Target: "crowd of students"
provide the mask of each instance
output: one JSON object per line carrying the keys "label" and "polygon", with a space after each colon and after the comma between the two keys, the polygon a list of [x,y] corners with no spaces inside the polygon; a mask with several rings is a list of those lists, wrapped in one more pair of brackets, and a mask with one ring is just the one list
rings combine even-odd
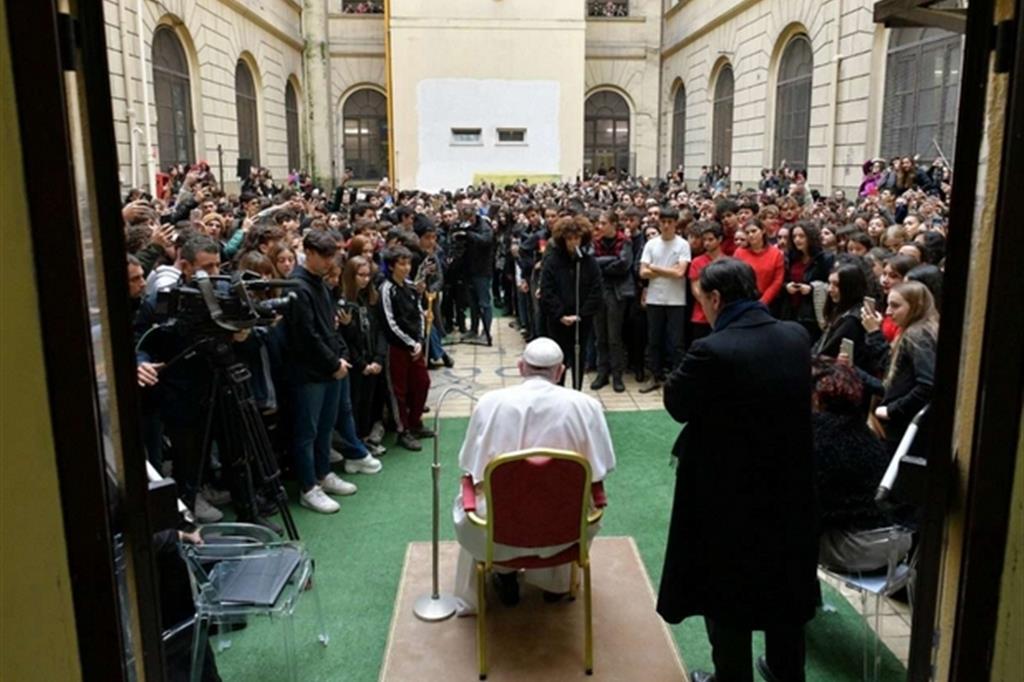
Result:
{"label": "crowd of students", "polygon": [[[330,471],[324,457],[343,458],[346,473],[377,473],[387,430],[395,431],[398,448],[417,451],[431,434],[421,423],[431,367],[451,366],[450,342],[492,343],[494,305],[500,305],[526,340],[548,335],[562,347],[575,387],[582,387],[585,371],[595,371],[591,389],[625,391],[625,376],[632,372],[644,392],[657,391],[692,341],[712,331],[690,289],[704,267],[720,258],[736,257],[754,268],[762,302],[778,317],[798,321],[812,336],[815,354],[856,386],[856,409],[892,449],[930,394],[947,220],[948,170],[938,163],[926,172],[906,158],[889,167],[881,160],[865,163],[865,179],[855,197],[839,190],[826,197],[809,188],[801,172],[767,170],[757,188],[729,189],[729,168],[706,170],[691,184],[677,172],[656,180],[600,173],[568,183],[487,185],[451,192],[393,191],[387,182],[357,187],[346,181],[329,193],[314,187],[308,176],[296,173],[279,186],[264,169],[256,169],[237,196],[223,192],[204,165],[177,171],[164,199],[131,192],[123,209],[131,270],[141,277],[139,335],[148,329],[146,300],[203,272],[251,272],[270,279],[295,278],[329,290],[332,352],[344,363],[296,378],[295,366],[309,365],[316,350],[302,335],[311,333],[285,313],[283,323],[238,341],[239,355],[253,364],[253,392],[276,436],[282,460],[295,468],[305,493],[318,488],[323,494],[302,502],[320,512],[338,509],[328,496],[353,493],[356,487]],[[177,473],[197,476],[195,419],[200,387],[161,375],[160,359],[141,351],[138,380],[147,387],[149,456],[158,465],[169,454]],[[208,480],[184,482],[203,519],[219,516],[208,503],[227,499]],[[338,383],[338,398],[311,404],[299,388],[312,380]],[[324,429],[332,435],[335,453],[324,452]],[[324,404],[338,416],[324,427]]]}

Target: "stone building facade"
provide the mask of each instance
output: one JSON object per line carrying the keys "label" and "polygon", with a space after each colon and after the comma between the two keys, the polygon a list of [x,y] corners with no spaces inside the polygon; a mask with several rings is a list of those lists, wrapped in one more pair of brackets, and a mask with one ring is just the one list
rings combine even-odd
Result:
{"label": "stone building facade", "polygon": [[[421,74],[456,79],[528,80],[548,71],[565,96],[557,114],[558,162],[513,155],[509,173],[569,176],[614,166],[648,177],[682,167],[688,179],[710,164],[730,165],[733,182],[756,184],[762,169],[786,163],[806,169],[810,185],[825,190],[856,187],[865,159],[898,153],[951,157],[960,56],[959,38],[929,29],[886,30],[872,22],[873,0],[622,0],[570,3],[485,1],[466,5],[418,0],[391,0],[391,27],[382,13],[354,13],[352,0],[105,0],[109,57],[119,156],[124,184],[144,185],[150,174],[176,160],[207,160],[231,184],[240,158],[268,167],[277,178],[294,168],[308,169],[327,185],[349,166],[362,182],[383,178],[393,162],[398,186],[473,180],[474,167],[445,176],[428,172],[431,159],[451,167],[448,148],[421,154],[416,128],[421,106],[411,95]],[[396,142],[393,161],[388,144],[389,105]],[[392,35],[392,79],[389,84],[385,42]],[[512,49],[498,55],[499,35],[511,36]],[[463,132],[453,111],[450,130]],[[387,100],[389,87],[395,89],[397,106]],[[181,49],[176,62],[168,43]],[[583,69],[582,80],[566,72]],[[496,146],[486,154],[507,154]],[[551,150],[537,146],[538,157]]]}

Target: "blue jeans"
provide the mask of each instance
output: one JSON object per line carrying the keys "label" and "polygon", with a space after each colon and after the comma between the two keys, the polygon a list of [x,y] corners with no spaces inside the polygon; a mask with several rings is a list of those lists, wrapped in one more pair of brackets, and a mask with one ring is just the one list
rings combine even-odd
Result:
{"label": "blue jeans", "polygon": [[443,338],[440,330],[436,324],[432,324],[430,332],[429,355],[429,360],[438,360],[442,359],[444,352],[442,341]]}
{"label": "blue jeans", "polygon": [[493,313],[492,308],[492,296],[491,289],[492,275],[470,277],[470,296],[472,325],[471,332],[476,333],[478,321],[482,323],[484,336],[491,337],[491,325]]}
{"label": "blue jeans", "polygon": [[348,375],[337,382],[339,386],[339,398],[335,428],[340,436],[343,444],[342,453],[346,459],[355,460],[365,458],[369,453],[364,443],[360,440],[355,422],[353,404],[351,398],[351,383]]}
{"label": "blue jeans", "polygon": [[303,491],[308,491],[330,472],[330,456],[332,432],[338,416],[338,406],[341,386],[339,381],[332,380],[327,382],[313,382],[300,384],[295,387],[295,420],[293,438],[293,449],[299,481]]}

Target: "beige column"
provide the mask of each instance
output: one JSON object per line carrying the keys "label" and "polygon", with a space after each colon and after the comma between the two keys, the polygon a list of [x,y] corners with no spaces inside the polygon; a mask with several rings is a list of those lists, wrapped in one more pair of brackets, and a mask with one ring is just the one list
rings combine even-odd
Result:
{"label": "beige column", "polygon": [[328,35],[328,19],[327,0],[303,0],[301,23],[304,42],[304,64],[305,80],[303,90],[305,97],[303,136],[305,167],[312,175],[316,184],[333,189],[336,179],[336,174],[332,164],[333,136],[331,97],[331,77]]}

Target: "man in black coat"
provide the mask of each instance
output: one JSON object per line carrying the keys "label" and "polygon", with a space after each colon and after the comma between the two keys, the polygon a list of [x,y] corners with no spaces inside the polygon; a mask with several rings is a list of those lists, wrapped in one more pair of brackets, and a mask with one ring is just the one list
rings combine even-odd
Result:
{"label": "man in black coat", "polygon": [[663,619],[674,624],[689,616],[704,615],[713,651],[715,674],[693,672],[693,682],[748,682],[754,679],[750,661],[751,631],[764,630],[767,656],[757,662],[765,680],[804,681],[803,625],[813,617],[819,597],[816,569],[818,523],[813,469],[809,335],[798,323],[776,321],[759,301],[754,271],[734,258],[723,258],[705,267],[698,281],[698,300],[714,330],[709,336],[694,342],[680,366],[673,372],[664,387],[664,405],[673,418],[685,425],[672,451],[679,459],[674,505],[657,608]]}

